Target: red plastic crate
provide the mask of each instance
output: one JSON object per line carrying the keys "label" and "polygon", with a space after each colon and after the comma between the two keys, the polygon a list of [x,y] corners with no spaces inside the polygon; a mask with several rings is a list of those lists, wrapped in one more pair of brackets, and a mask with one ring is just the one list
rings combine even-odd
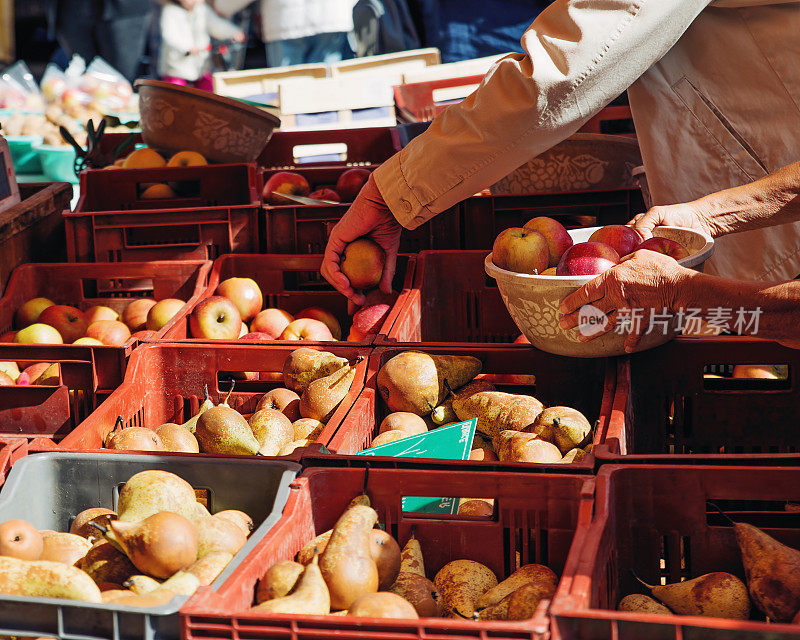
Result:
{"label": "red plastic crate", "polygon": [[615,611],[618,601],[627,594],[644,592],[629,571],[633,570],[649,584],[679,581],[715,571],[727,571],[745,579],[740,556],[731,525],[708,502],[718,505],[736,522],[750,522],[792,548],[800,548],[800,527],[796,513],[786,510],[787,502],[800,502],[800,468],[682,466],[678,465],[642,466],[604,465],[598,474],[594,517],[590,526],[580,525],[563,578],[550,609],[552,640],[704,640],[710,638],[722,640],[743,640],[797,638],[800,633],[796,624],[767,624],[753,606],[753,621],[740,621],[695,616],[653,615]]}
{"label": "red plastic crate", "polygon": [[[321,255],[272,255],[230,254],[218,258],[214,263],[206,289],[191,307],[187,307],[174,317],[159,334],[158,340],[220,343],[225,341],[191,338],[188,319],[195,305],[202,300],[213,295],[219,283],[230,277],[252,277],[259,286],[264,297],[264,308],[279,308],[294,314],[309,307],[320,307],[334,313],[342,327],[342,340],[346,339],[349,330],[350,318],[347,312],[347,299],[333,289],[321,276],[319,270],[322,260]],[[415,257],[400,255],[394,281],[395,289],[401,293],[379,333],[387,334],[398,316],[412,285],[414,274]],[[375,335],[368,335],[364,341],[348,343],[354,346],[365,346],[373,342]],[[298,344],[294,341],[270,341],[255,344]],[[316,343],[322,346],[330,343]]]}
{"label": "red plastic crate", "polygon": [[[466,558],[487,564],[502,580],[520,564],[544,563],[560,574],[571,575],[575,568],[568,566],[575,529],[587,526],[591,516],[594,478],[581,476],[458,471],[418,471],[388,468],[370,470],[365,488],[385,527],[403,546],[413,532],[421,545],[428,577],[432,579],[436,572],[449,561]],[[392,640],[421,638],[518,640],[546,637],[547,625],[546,605],[541,605],[534,619],[520,622],[476,622],[453,619],[425,618],[418,620],[398,620],[319,616],[266,615],[248,611],[253,601],[256,582],[273,563],[289,559],[313,537],[332,527],[350,500],[364,489],[366,472],[361,469],[309,469],[293,484],[283,517],[215,594],[203,589],[181,612],[184,640],[248,638],[252,640],[269,639],[309,640],[322,638]],[[431,517],[402,511],[402,496],[443,495],[450,497],[492,497],[497,504],[492,518],[448,516]]]}
{"label": "red plastic crate", "polygon": [[467,87],[480,84],[484,78],[483,74],[452,78],[444,78],[435,80],[413,83],[407,83],[393,87],[395,102],[399,114],[406,122],[420,122],[432,120],[454,102],[460,102],[461,99],[444,103],[437,103],[434,99],[434,91],[448,88]]}
{"label": "red plastic crate", "polygon": [[[615,364],[611,361],[600,359],[578,359],[552,355],[530,347],[524,349],[465,345],[435,346],[424,344],[406,344],[392,347],[378,347],[373,351],[364,390],[338,430],[331,440],[328,448],[342,454],[353,454],[369,447],[383,418],[389,413],[377,391],[377,374],[381,366],[392,357],[403,351],[412,350],[441,355],[469,355],[481,359],[484,365],[480,377],[489,377],[500,390],[512,393],[532,394],[547,406],[558,405],[570,406],[582,412],[590,422],[599,424],[595,429],[595,444],[605,432],[615,388]],[[460,464],[468,467],[513,469],[517,471],[536,469],[593,472],[594,460],[564,465],[558,464],[552,465],[466,461]],[[331,461],[335,464],[345,462],[338,459]],[[526,377],[535,376],[535,383]],[[369,457],[370,462],[381,458]],[[428,460],[424,463],[430,465],[434,461]]]}
{"label": "red plastic crate", "polygon": [[[182,423],[196,413],[204,397],[204,385],[208,385],[212,401],[221,402],[230,388],[230,374],[241,372],[259,372],[258,381],[237,380],[229,405],[245,413],[252,412],[261,396],[270,389],[283,386],[282,371],[285,358],[299,346],[311,346],[323,351],[322,347],[305,344],[265,346],[242,344],[155,344],[139,346],[132,354],[123,384],[85,420],[60,443],[64,449],[102,449],[104,438],[113,428],[118,416],[122,417],[124,427],[135,426],[153,429],[167,422]],[[327,445],[361,391],[366,377],[368,349],[351,347],[346,343],[329,343],[323,349],[352,360],[359,355],[366,359],[357,366],[355,379],[349,392],[326,425],[317,442]]]}
{"label": "red plastic crate", "polygon": [[[319,165],[344,167],[353,166],[368,166],[374,168],[395,154],[391,127],[367,127],[369,128],[275,132],[257,161],[259,166],[269,169],[284,168],[304,168],[310,165]],[[305,162],[297,156],[295,148],[310,145],[332,144],[339,143],[346,145],[345,157],[341,159],[333,159],[313,160],[313,156]]]}
{"label": "red plastic crate", "polygon": [[[265,253],[323,254],[331,230],[349,208],[349,203],[335,205],[303,205],[299,204],[275,205],[264,205],[265,222],[262,226],[265,232],[262,244]],[[460,208],[456,205],[433,218],[413,231],[403,230],[400,246],[400,253],[415,253],[427,249],[459,249]],[[313,190],[322,186],[334,187],[339,177],[348,167],[309,167],[291,169],[307,179]],[[263,185],[276,171],[266,170],[262,175]]]}
{"label": "red plastic crate", "polygon": [[639,188],[592,191],[581,191],[558,193],[491,195],[477,195],[464,200],[461,227],[463,235],[461,248],[491,250],[494,240],[501,231],[511,227],[521,227],[533,217],[544,216],[555,218],[568,228],[617,224],[626,224],[637,214],[646,210]]}
{"label": "red plastic crate", "polygon": [[[800,405],[800,352],[771,341],[730,336],[703,338],[682,337],[660,347],[619,361],[616,393],[604,444],[597,448],[598,461],[605,463],[630,463],[800,465],[800,433],[796,427],[797,410]],[[788,364],[788,379],[735,379],[728,377],[735,364]],[[724,373],[722,378],[703,377],[709,374]]]}
{"label": "red plastic crate", "polygon": [[[81,196],[74,212],[64,212],[69,261],[121,262],[128,261],[214,259],[224,253],[257,251],[259,247],[258,221],[261,201],[259,185],[254,164],[234,164],[193,167],[86,171],[81,174]],[[184,190],[177,197],[162,199],[140,199],[143,186],[151,183],[180,183]]]}

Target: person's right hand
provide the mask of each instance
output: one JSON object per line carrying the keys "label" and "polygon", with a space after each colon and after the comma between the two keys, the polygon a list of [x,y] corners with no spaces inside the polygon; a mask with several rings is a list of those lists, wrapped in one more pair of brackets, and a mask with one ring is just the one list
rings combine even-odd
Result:
{"label": "person's right hand", "polygon": [[660,206],[654,206],[646,212],[637,215],[631,222],[636,230],[645,240],[652,237],[654,227],[662,225],[685,227],[705,232],[714,237],[714,232],[701,207],[695,202],[690,203]]}
{"label": "person's right hand", "polygon": [[332,230],[325,250],[323,262],[320,269],[323,276],[331,285],[350,300],[358,308],[364,304],[365,298],[363,294],[354,290],[346,276],[341,272],[340,265],[342,255],[347,244],[363,236],[369,237],[385,250],[385,265],[379,286],[381,291],[387,294],[391,293],[402,227],[392,215],[375,183],[371,174],[368,180],[348,210]]}

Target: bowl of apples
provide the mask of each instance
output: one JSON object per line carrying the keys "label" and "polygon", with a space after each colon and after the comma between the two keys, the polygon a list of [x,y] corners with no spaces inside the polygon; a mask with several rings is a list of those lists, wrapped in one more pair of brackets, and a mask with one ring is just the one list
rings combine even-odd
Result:
{"label": "bowl of apples", "polygon": [[[624,342],[628,333],[615,327],[605,334],[587,342],[579,340],[580,335],[592,332],[593,315],[587,308],[586,319],[581,314],[582,326],[565,331],[559,327],[561,301],[601,273],[617,264],[625,256],[639,249],[649,249],[672,257],[685,267],[702,271],[704,263],[713,255],[714,241],[709,235],[692,229],[667,226],[657,227],[652,238],[645,241],[628,225],[613,225],[566,230],[558,221],[540,216],[531,220],[523,227],[503,230],[495,241],[492,252],[485,259],[485,272],[496,281],[503,300],[512,318],[532,346],[553,354],[575,357],[605,357],[625,355]],[[640,351],[661,345],[673,338],[679,329],[677,317],[658,315],[659,327],[643,336],[636,350]],[[649,316],[641,321],[649,322]]]}

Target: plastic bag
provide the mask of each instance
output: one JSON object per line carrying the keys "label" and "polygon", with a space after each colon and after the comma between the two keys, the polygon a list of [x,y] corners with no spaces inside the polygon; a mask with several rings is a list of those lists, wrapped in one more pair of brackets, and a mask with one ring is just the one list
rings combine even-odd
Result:
{"label": "plastic bag", "polygon": [[94,99],[100,101],[108,110],[124,110],[129,108],[133,94],[133,88],[126,78],[122,75],[101,57],[95,57],[86,69],[82,79],[81,89]]}
{"label": "plastic bag", "polygon": [[20,60],[4,70],[0,76],[0,107],[36,112],[41,112],[44,108],[44,101],[37,85],[27,65]]}

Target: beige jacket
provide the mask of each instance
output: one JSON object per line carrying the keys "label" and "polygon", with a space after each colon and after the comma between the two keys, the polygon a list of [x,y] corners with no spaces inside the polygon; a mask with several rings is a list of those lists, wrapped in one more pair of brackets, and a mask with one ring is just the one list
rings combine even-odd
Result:
{"label": "beige jacket", "polygon": [[[376,183],[400,224],[411,230],[452,205],[490,185],[536,155],[569,136],[613,98],[628,89],[653,202],[660,204],[682,202],[750,181],[800,158],[800,3],[793,0],[641,0],[557,0],[537,18],[521,39],[527,55],[515,54],[504,58],[489,72],[478,91],[437,118],[429,129],[375,172]],[[707,272],[743,279],[788,279],[800,274],[800,223],[721,238]]]}

